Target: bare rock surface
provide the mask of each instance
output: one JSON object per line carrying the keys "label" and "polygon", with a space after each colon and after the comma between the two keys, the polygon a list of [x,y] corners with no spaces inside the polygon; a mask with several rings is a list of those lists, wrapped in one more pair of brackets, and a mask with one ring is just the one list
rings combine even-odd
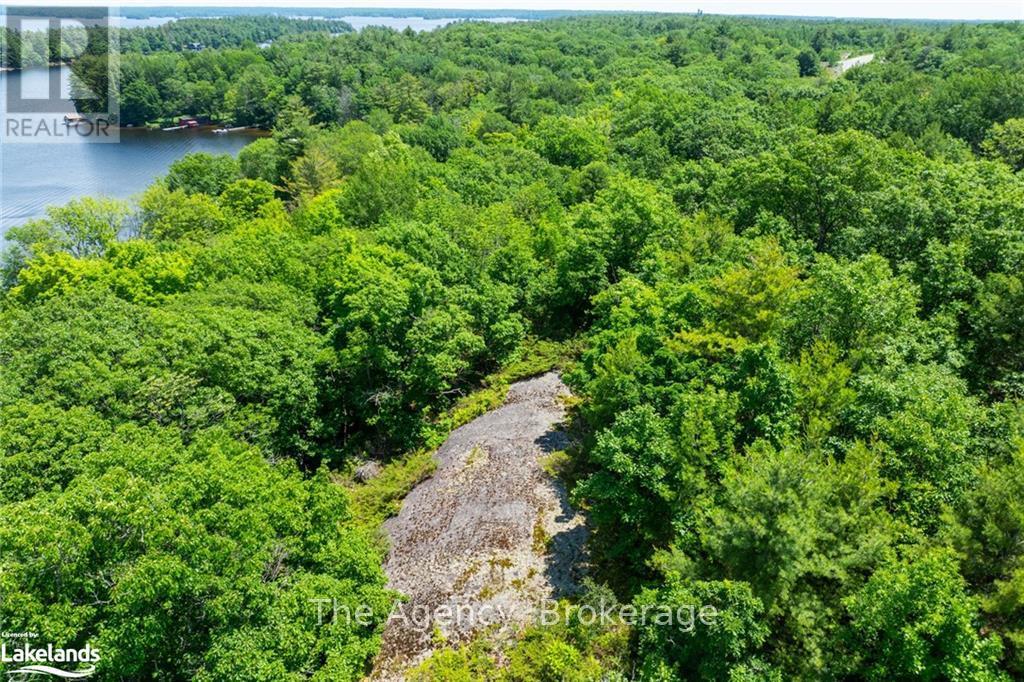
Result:
{"label": "bare rock surface", "polygon": [[567,438],[558,427],[566,415],[561,399],[569,391],[556,372],[512,384],[504,405],[455,430],[436,453],[437,467],[433,476],[410,491],[399,514],[384,524],[391,544],[385,567],[390,586],[409,598],[387,623],[374,677],[378,679],[402,679],[402,671],[429,657],[441,634],[449,643],[464,641],[482,629],[498,639],[512,636],[533,617],[541,601],[572,592],[584,563],[583,548],[586,532],[582,516],[570,508],[563,487],[542,470],[545,454],[566,448]]}
{"label": "bare rock surface", "polygon": [[354,479],[360,483],[365,483],[379,476],[382,470],[380,463],[374,460],[372,460],[362,464],[355,469],[354,474]]}

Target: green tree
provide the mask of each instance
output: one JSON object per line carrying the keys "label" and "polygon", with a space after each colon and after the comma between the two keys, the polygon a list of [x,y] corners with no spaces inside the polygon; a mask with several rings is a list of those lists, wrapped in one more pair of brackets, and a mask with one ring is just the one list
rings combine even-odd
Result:
{"label": "green tree", "polygon": [[797,61],[800,77],[817,76],[821,73],[820,58],[813,50],[803,50],[797,56]]}
{"label": "green tree", "polygon": [[[235,181],[224,188],[219,197],[220,203],[225,209],[237,219],[251,219],[271,210],[270,206],[274,205],[276,200],[274,186],[265,180],[244,178]],[[278,207],[281,202],[277,202]]]}
{"label": "green tree", "polygon": [[239,163],[230,155],[214,155],[203,152],[189,153],[172,163],[169,169],[166,181],[168,189],[172,191],[180,190],[190,195],[200,193],[213,197],[220,195],[228,185],[238,179],[240,175]]}
{"label": "green tree", "polygon": [[265,181],[273,185],[279,182],[280,178],[281,153],[276,141],[271,138],[261,138],[249,144],[239,152],[238,160],[242,176],[247,178]]}
{"label": "green tree", "polygon": [[59,250],[66,251],[76,257],[101,257],[128,225],[130,210],[126,203],[111,199],[86,198],[71,200],[64,206],[47,208],[46,219],[13,231],[10,235],[20,248],[23,258],[39,253],[45,253]]}
{"label": "green tree", "polygon": [[132,80],[120,91],[120,120],[122,124],[142,124],[155,119],[161,115],[162,109],[159,92],[150,84],[141,80]]}
{"label": "green tree", "polygon": [[203,193],[188,195],[183,190],[171,191],[160,185],[154,185],[141,198],[139,204],[141,211],[143,234],[158,240],[193,240],[200,241],[227,228],[230,222],[214,198]]}
{"label": "green tree", "polygon": [[981,596],[980,603],[988,625],[1004,638],[1007,666],[1015,675],[1024,671],[1024,590],[1024,554],[1017,540],[1024,527],[1024,452],[1015,452],[1009,462],[985,466],[979,475],[978,484],[956,508],[956,515],[947,515],[947,532],[959,553],[964,575]]}
{"label": "green tree", "polygon": [[669,681],[689,679],[704,680],[783,679],[755,656],[769,636],[769,629],[764,620],[764,607],[745,583],[728,580],[713,582],[671,580],[657,589],[647,589],[636,599],[636,606],[644,616],[638,638],[640,673],[644,679]]}
{"label": "green tree", "polygon": [[283,97],[283,85],[281,81],[267,64],[258,62],[250,65],[238,77],[237,84],[229,95],[234,110],[235,122],[242,125],[269,127],[275,119]]}
{"label": "green tree", "polygon": [[699,490],[694,473],[687,463],[685,453],[670,439],[667,424],[648,406],[642,405],[619,414],[611,428],[599,434],[589,456],[600,469],[579,484],[573,492],[574,497],[588,505],[596,530],[595,541],[612,562],[622,562],[625,574],[642,569],[653,548],[667,546],[678,529],[676,515],[686,500]]}
{"label": "green tree", "polygon": [[715,504],[703,507],[697,531],[704,559],[698,554],[698,571],[705,576],[723,575],[748,583],[755,596],[763,602],[774,640],[787,644],[775,647],[770,660],[784,670],[811,677],[821,676],[831,665],[843,611],[841,599],[861,588],[865,577],[892,557],[892,548],[898,529],[884,508],[893,488],[878,473],[875,453],[863,445],[853,445],[842,462],[823,459],[819,454],[792,447],[777,451],[761,442],[730,462],[723,475],[721,495]]}
{"label": "green tree", "polygon": [[957,571],[955,559],[950,552],[939,550],[885,567],[875,573],[860,591],[844,601],[850,616],[847,636],[855,655],[851,668],[870,680],[936,680],[951,679],[1002,680],[1008,678],[995,670],[1001,649],[999,637],[978,635],[976,601],[966,593],[963,580]]}
{"label": "green tree", "polygon": [[968,313],[975,347],[975,362],[976,380],[994,395],[1024,396],[1024,331],[1020,323],[1019,309],[1024,297],[1024,280],[1013,274],[994,273],[986,277],[978,292],[976,301]]}
{"label": "green tree", "polygon": [[301,202],[321,194],[337,185],[340,178],[336,165],[327,155],[316,149],[311,150],[291,163],[288,176],[285,182],[287,192],[297,201]]}
{"label": "green tree", "polygon": [[1024,170],[1024,118],[1014,118],[993,126],[988,133],[982,144],[982,148],[989,156],[1003,161],[1016,171]]}
{"label": "green tree", "polygon": [[425,101],[423,89],[419,80],[412,73],[404,73],[396,80],[382,83],[376,88],[371,97],[373,105],[385,110],[391,114],[397,123],[419,123],[426,119],[430,112],[430,108]]}
{"label": "green tree", "polygon": [[539,153],[554,164],[572,166],[578,168],[595,161],[601,161],[607,157],[609,149],[610,122],[598,113],[585,118],[557,117],[545,117],[539,121],[533,132],[535,139],[534,145]]}
{"label": "green tree", "polygon": [[401,217],[408,215],[416,202],[416,195],[421,173],[421,163],[407,146],[392,140],[390,145],[380,152],[371,154],[363,159],[358,170],[341,185],[342,192],[339,201],[343,214],[352,224],[365,227],[374,224],[386,216]]}

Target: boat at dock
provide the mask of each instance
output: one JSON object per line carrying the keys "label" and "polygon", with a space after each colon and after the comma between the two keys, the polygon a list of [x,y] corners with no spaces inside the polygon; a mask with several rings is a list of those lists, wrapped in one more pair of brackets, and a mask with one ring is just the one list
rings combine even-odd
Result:
{"label": "boat at dock", "polygon": [[194,118],[181,118],[176,126],[172,126],[161,129],[164,131],[170,131],[193,128],[198,128],[200,124],[198,120]]}

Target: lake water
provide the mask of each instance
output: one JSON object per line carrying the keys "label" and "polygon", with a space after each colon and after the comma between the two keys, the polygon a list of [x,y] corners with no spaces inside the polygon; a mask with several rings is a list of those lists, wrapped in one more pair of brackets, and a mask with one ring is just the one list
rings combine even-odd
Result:
{"label": "lake water", "polygon": [[[458,18],[448,18],[428,19],[420,17],[366,16],[316,17],[304,15],[293,15],[293,18],[339,19],[348,23],[357,31],[370,26],[381,26],[401,31],[410,28],[416,31],[431,31],[462,20]],[[494,17],[479,20],[491,23],[507,23],[521,21],[513,17]]]}
{"label": "lake water", "polygon": [[[237,132],[220,135],[198,130],[162,131],[122,129],[118,143],[91,143],[76,141],[73,136],[61,143],[11,143],[2,138],[0,144],[0,235],[12,226],[43,215],[47,206],[63,204],[76,197],[100,195],[119,198],[128,198],[144,190],[177,159],[190,152],[236,153],[254,138],[251,133]],[[50,70],[41,68],[0,74],[0,105],[6,110],[7,79],[13,79],[12,86],[25,88],[21,92],[45,92]],[[66,82],[68,75],[65,68],[62,80]],[[66,111],[74,111],[69,101]]]}
{"label": "lake water", "polygon": [[[218,135],[206,130],[160,131],[120,130],[120,142],[112,144],[76,142],[73,137],[64,143],[9,143],[0,132],[0,246],[4,234],[10,227],[44,215],[47,206],[64,204],[73,198],[99,195],[120,198],[129,198],[143,191],[177,159],[189,152],[236,153],[254,138],[252,134],[240,132]],[[421,17],[345,16],[340,18],[359,30],[368,26],[384,26],[400,30],[430,31],[460,20],[456,18],[426,19]],[[7,82],[29,96],[33,91],[42,95],[46,93],[50,70],[42,68],[0,74],[0,111],[6,111]],[[158,26],[173,20],[167,17],[152,17],[144,19],[120,19],[123,26]],[[64,97],[68,92],[69,71],[61,69]],[[518,20],[508,17],[485,20],[500,23]],[[64,112],[74,112],[73,106],[68,100],[64,106]]]}

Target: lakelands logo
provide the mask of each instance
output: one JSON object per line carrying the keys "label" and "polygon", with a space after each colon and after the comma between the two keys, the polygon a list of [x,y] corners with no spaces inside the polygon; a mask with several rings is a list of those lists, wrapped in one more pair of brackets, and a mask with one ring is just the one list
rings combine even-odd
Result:
{"label": "lakelands logo", "polygon": [[[90,677],[95,672],[95,665],[100,659],[100,653],[87,643],[84,648],[55,648],[51,643],[45,647],[33,646],[26,642],[18,646],[8,647],[6,642],[1,642],[0,647],[0,661],[7,667],[14,668],[7,670],[8,678],[24,677],[44,675],[65,679],[80,679]],[[4,633],[5,638],[13,633]],[[81,667],[82,664],[89,664],[88,667]],[[76,668],[72,671],[65,668]]]}

